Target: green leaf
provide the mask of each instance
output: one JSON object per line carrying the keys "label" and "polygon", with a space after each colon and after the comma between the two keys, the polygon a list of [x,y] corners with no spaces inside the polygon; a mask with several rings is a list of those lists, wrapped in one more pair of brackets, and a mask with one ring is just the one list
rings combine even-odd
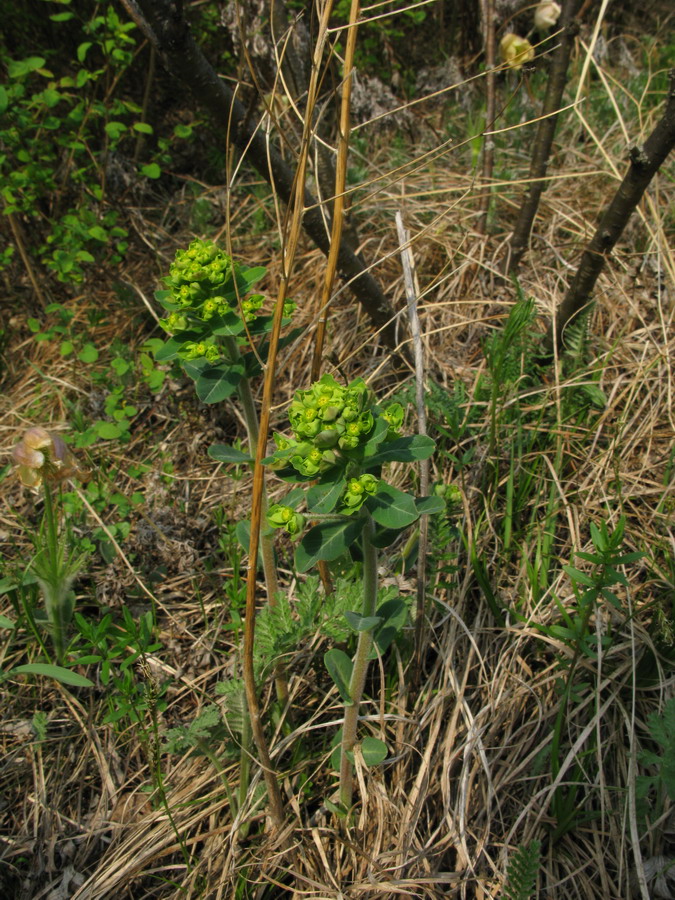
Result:
{"label": "green leaf", "polygon": [[156,163],[151,163],[141,167],[141,173],[147,177],[153,179],[157,179],[161,176],[161,171],[160,166]]}
{"label": "green leaf", "polygon": [[320,560],[331,561],[336,559],[347,551],[352,544],[356,541],[364,527],[364,518],[358,518],[332,522],[324,522],[313,527],[304,535],[296,550],[295,560],[298,571],[305,572]]}
{"label": "green leaf", "polygon": [[241,464],[244,463],[252,463],[253,459],[250,455],[245,453],[238,449],[228,445],[222,444],[213,444],[208,449],[207,453],[211,458],[220,462]]}
{"label": "green leaf", "polygon": [[14,629],[16,627],[16,623],[14,622],[6,616],[0,613],[0,628],[10,629]]}
{"label": "green leaf", "polygon": [[99,352],[94,345],[90,343],[86,343],[77,355],[79,360],[87,364],[96,362],[99,356]]}
{"label": "green leaf", "polygon": [[67,357],[73,354],[74,348],[74,344],[70,341],[62,341],[60,347],[60,355],[63,357]]}
{"label": "green leaf", "polygon": [[595,583],[593,579],[573,566],[567,565],[563,565],[563,569],[573,581],[591,587],[595,586]]}
{"label": "green leaf", "polygon": [[[244,368],[242,364],[219,364],[204,368],[195,381],[196,392],[201,401],[208,404],[217,403],[232,395],[236,389],[244,374]],[[184,367],[188,371],[187,366]]]}
{"label": "green leaf", "polygon": [[105,124],[105,131],[112,140],[118,140],[127,129],[127,127],[123,122],[117,121],[111,121]]}
{"label": "green leaf", "polygon": [[7,92],[5,88],[0,84],[0,115],[4,114],[9,104],[9,100]]}
{"label": "green leaf", "polygon": [[113,440],[119,438],[123,430],[119,425],[110,422],[100,421],[95,426],[97,435],[102,439],[109,440]]}
{"label": "green leaf", "polygon": [[132,125],[134,130],[140,133],[145,134],[153,134],[153,129],[151,125],[147,123],[143,122],[137,122]]}
{"label": "green leaf", "polygon": [[326,652],[324,656],[324,662],[329,673],[332,679],[336,685],[345,704],[351,705],[353,702],[349,692],[349,685],[351,678],[353,665],[351,660],[344,651],[337,649],[333,649]]}
{"label": "green leaf", "polygon": [[387,443],[372,457],[368,459],[369,466],[383,464],[391,462],[412,462],[427,459],[433,454],[436,446],[434,441],[427,436],[421,435],[398,438]]}
{"label": "green leaf", "polygon": [[[327,810],[341,819],[346,819],[348,815],[348,812],[342,804],[335,804],[329,798],[324,799],[324,804]],[[333,768],[339,769],[339,764]],[[340,746],[336,749],[340,751]]]}
{"label": "green leaf", "polygon": [[376,419],[374,428],[363,448],[364,457],[368,462],[369,467],[372,463],[371,457],[376,453],[377,449],[386,438],[389,428],[389,424],[384,418],[380,417]]}
{"label": "green leaf", "polygon": [[398,529],[406,527],[418,519],[419,515],[414,498],[410,495],[402,492],[385,482],[380,482],[377,493],[366,501],[366,505],[377,523],[385,528]]}
{"label": "green leaf", "polygon": [[9,671],[8,675],[21,674],[28,674],[41,675],[53,678],[62,683],[74,686],[83,687],[93,687],[93,682],[87,678],[66,668],[52,664],[36,663],[31,663],[18,666]]}
{"label": "green leaf", "polygon": [[8,74],[9,78],[18,78],[43,67],[46,60],[42,57],[30,57],[25,59],[17,61],[11,60],[8,64]]}
{"label": "green leaf", "polygon": [[250,544],[250,521],[246,519],[238,521],[235,527],[235,535],[241,547],[248,553]]}
{"label": "green leaf", "polygon": [[258,266],[259,267],[244,268],[238,271],[238,281],[243,281],[246,287],[249,288],[260,280],[266,275],[267,271],[266,267]]}
{"label": "green leaf", "polygon": [[435,496],[425,497],[415,498],[415,503],[417,510],[420,515],[424,514],[431,515],[442,513],[446,509],[446,504],[443,498]]}
{"label": "green leaf", "polygon": [[[384,654],[399,633],[408,622],[409,614],[407,605],[401,597],[393,597],[380,605],[377,610],[377,615],[382,621],[373,634],[373,640],[380,655]],[[373,652],[373,656],[378,655]]]}
{"label": "green leaf", "polygon": [[383,621],[382,616],[377,616],[363,617],[357,613],[352,611],[345,611],[344,615],[350,627],[357,633],[371,631]]}
{"label": "green leaf", "polygon": [[388,750],[386,745],[382,740],[369,736],[363,739],[361,743],[361,752],[366,766],[374,766],[383,762],[386,758],[388,754]]}
{"label": "green leaf", "polygon": [[322,515],[330,514],[334,509],[345,487],[345,479],[340,477],[337,481],[312,486],[307,493],[307,507],[310,512]]}
{"label": "green leaf", "polygon": [[92,42],[83,42],[78,46],[77,51],[77,58],[80,63],[83,63],[86,57],[88,51],[92,45]]}
{"label": "green leaf", "polygon": [[94,225],[89,228],[88,231],[89,236],[96,240],[104,243],[108,241],[108,234],[105,229],[98,225]]}

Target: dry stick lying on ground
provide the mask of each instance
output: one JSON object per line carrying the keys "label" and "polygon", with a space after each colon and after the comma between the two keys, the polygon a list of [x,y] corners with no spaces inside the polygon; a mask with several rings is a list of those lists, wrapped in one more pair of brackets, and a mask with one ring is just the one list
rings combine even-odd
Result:
{"label": "dry stick lying on ground", "polygon": [[620,237],[630,217],[652,179],[675,145],[675,68],[670,73],[670,81],[666,107],[662,117],[642,147],[634,146],[629,152],[631,163],[627,173],[609,205],[605,210],[591,242],[585,250],[573,281],[558,309],[555,321],[551,323],[544,339],[544,353],[548,358],[553,353],[554,345],[560,350],[563,346],[564,330],[568,323],[588,305],[593,289],[608,256]]}
{"label": "dry stick lying on ground", "polygon": [[[227,127],[228,136],[263,177],[270,182],[286,205],[292,200],[295,174],[267,138],[226,83],[219,78],[192,37],[182,13],[182,4],[166,0],[120,0],[128,13],[157,51],[169,73],[184,82],[192,91],[197,101],[208,109],[216,119]],[[397,345],[394,311],[379,285],[343,239],[340,244],[338,267],[340,277],[349,282],[352,291],[390,348],[396,349]],[[315,198],[305,189],[303,229],[319,248],[327,255],[330,245],[330,229],[326,229],[322,212]]]}
{"label": "dry stick lying on ground", "polygon": [[545,177],[559,116],[554,113],[561,108],[564,89],[567,81],[567,72],[571,53],[578,28],[575,18],[582,0],[563,0],[560,20],[561,32],[558,37],[559,42],[552,55],[545,96],[534,143],[529,175],[532,183],[520,209],[504,262],[504,271],[514,275],[527,248],[533,223],[539,206],[541,196],[546,186]]}

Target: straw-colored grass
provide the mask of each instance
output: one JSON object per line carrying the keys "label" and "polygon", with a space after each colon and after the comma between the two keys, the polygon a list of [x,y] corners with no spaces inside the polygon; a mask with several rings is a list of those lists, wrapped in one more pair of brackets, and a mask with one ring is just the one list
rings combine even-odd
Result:
{"label": "straw-colored grass", "polygon": [[[518,549],[502,552],[500,489],[485,490],[489,452],[487,408],[460,449],[476,452],[460,475],[442,453],[434,461],[437,479],[458,480],[464,497],[458,527],[487,570],[493,592],[510,614],[503,628],[494,622],[461,540],[453,544],[458,570],[448,587],[429,586],[428,649],[420,672],[412,672],[404,645],[372,677],[372,697],[387,696],[364,705],[364,728],[387,740],[391,759],[376,769],[356,768],[359,803],[351,826],[339,825],[320,804],[334,787],[326,749],[340,723],[343,706],[321,663],[328,644],[319,636],[285,660],[294,712],[291,733],[268,729],[272,760],[280,771],[287,826],[279,834],[265,828],[264,806],[254,802],[233,822],[219,772],[203,757],[161,757],[171,819],[148,801],[151,762],[145,726],[103,724],[107,690],[70,690],[48,681],[16,677],[3,684],[0,882],[19,899],[306,897],[311,898],[499,898],[512,851],[534,839],[545,840],[535,895],[559,899],[638,897],[646,860],[671,853],[670,804],[646,833],[636,812],[635,781],[641,748],[649,745],[646,721],[672,693],[672,663],[665,630],[673,615],[673,481],[675,309],[674,186],[672,160],[658,177],[598,283],[588,350],[607,404],[588,425],[561,419],[563,397],[573,379],[554,366],[519,402],[546,416],[552,439],[540,465]],[[222,583],[234,574],[219,547],[213,511],[224,507],[228,521],[247,516],[250,476],[234,482],[205,455],[208,445],[245,436],[235,411],[199,405],[189,384],[170,380],[157,396],[139,387],[129,443],[97,443],[88,452],[88,464],[122,494],[144,493],[145,505],[128,513],[132,530],[109,565],[97,557],[78,583],[78,607],[94,617],[99,603],[117,614],[124,602],[136,615],[155,605],[161,650],[147,658],[150,674],[137,671],[138,680],[170,680],[160,728],[188,722],[216,697],[215,684],[237,674]],[[512,308],[515,289],[499,273],[509,229],[524,189],[532,124],[501,135],[495,157],[494,210],[486,236],[472,232],[480,213],[479,192],[467,165],[468,151],[440,139],[438,120],[461,133],[465,116],[458,104],[432,108],[411,104],[417,134],[402,165],[372,124],[366,184],[354,187],[352,208],[365,256],[401,317],[406,304],[394,218],[399,209],[410,232],[419,286],[423,340],[429,372],[448,391],[460,380],[471,394],[486,367],[481,345]],[[623,72],[592,60],[593,33],[583,33],[572,73],[570,98],[605,97],[614,111],[614,127],[600,131],[590,102],[565,112],[531,245],[520,271],[520,284],[544,319],[553,313],[603,205],[626,169],[626,144],[648,134],[660,110],[628,92]],[[136,211],[146,232],[117,277],[134,286],[138,301],[120,301],[107,274],[77,296],[56,298],[75,312],[75,330],[87,328],[87,310],[105,309],[105,320],[90,331],[103,356],[90,368],[59,357],[58,341],[34,342],[25,324],[25,300],[10,300],[0,413],[0,450],[8,452],[22,428],[39,422],[66,429],[74,406],[91,418],[107,387],[93,376],[106,370],[106,348],[119,337],[135,352],[156,328],[146,306],[174,251],[190,239],[186,226],[169,236],[153,209]],[[589,522],[616,522],[622,512],[627,519],[625,548],[646,554],[626,568],[623,615],[603,608],[592,619],[592,631],[613,634],[608,652],[579,662],[575,679],[588,687],[569,708],[560,770],[555,781],[546,757],[560,700],[557,685],[572,649],[543,630],[574,605],[573,586],[561,567],[590,546]],[[406,376],[343,289],[330,305],[325,354],[347,378],[360,374],[386,395]],[[307,335],[281,352],[271,423],[284,428],[284,409],[294,390],[306,386],[326,260],[301,240],[289,288]],[[252,222],[277,218],[272,206],[246,192],[241,171],[229,197],[232,251],[249,264],[267,264],[266,290],[274,297],[281,273],[276,230],[253,234]],[[0,529],[9,566],[32,553],[24,529],[37,521],[38,505],[7,472],[1,486]],[[580,806],[595,813],[554,844],[547,842],[555,789],[580,780]],[[550,583],[536,595],[527,570],[550,522],[549,501],[557,521]],[[33,635],[4,633],[1,668],[40,658]],[[502,488],[508,475],[510,426],[505,425],[492,461]],[[114,504],[92,508],[90,526],[117,522]],[[517,90],[525,119],[536,119],[537,109],[511,80],[503,95]],[[174,221],[188,220],[190,198],[172,200]],[[46,739],[36,741],[30,719],[46,714]],[[655,678],[640,677],[638,665],[653,653]],[[26,274],[16,267],[22,297],[30,296]],[[302,745],[308,754],[291,768],[291,750]],[[238,827],[247,816],[254,824],[245,840]],[[192,863],[187,869],[175,833],[179,833]],[[401,589],[414,595],[413,575],[405,576]],[[17,618],[3,594],[0,613]],[[131,476],[129,466],[141,463],[149,468]],[[236,785],[236,765],[224,773]]]}

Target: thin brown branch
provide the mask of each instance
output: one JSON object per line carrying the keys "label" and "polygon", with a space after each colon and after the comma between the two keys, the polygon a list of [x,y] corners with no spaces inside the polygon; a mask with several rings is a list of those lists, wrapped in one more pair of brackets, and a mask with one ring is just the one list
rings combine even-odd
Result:
{"label": "thin brown branch", "polygon": [[534,143],[529,174],[532,183],[520,209],[504,262],[504,270],[510,274],[515,274],[528,245],[532,227],[546,183],[544,180],[559,118],[557,111],[561,109],[570,57],[578,29],[576,17],[581,0],[563,0],[560,20],[561,30],[558,44],[552,55],[546,91]]}
{"label": "thin brown branch", "polygon": [[593,238],[583,255],[573,281],[559,307],[555,323],[551,323],[544,340],[544,350],[547,357],[552,353],[554,342],[559,351],[563,346],[564,331],[569,322],[590,303],[592,291],[609,255],[620,237],[627,223],[652,179],[675,145],[675,69],[670,72],[670,82],[665,112],[641,148],[638,144],[630,150],[630,166],[621,184],[603,214]]}

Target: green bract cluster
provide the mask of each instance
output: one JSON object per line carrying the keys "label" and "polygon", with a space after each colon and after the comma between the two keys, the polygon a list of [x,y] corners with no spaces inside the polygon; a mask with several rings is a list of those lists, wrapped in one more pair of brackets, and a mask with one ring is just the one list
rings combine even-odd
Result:
{"label": "green bract cluster", "polygon": [[[365,502],[377,493],[381,480],[366,469],[370,467],[369,458],[389,442],[397,438],[403,421],[403,408],[396,402],[383,409],[376,404],[373,393],[359,377],[346,386],[340,385],[331,375],[325,375],[309,389],[297,392],[289,408],[289,418],[293,436],[289,438],[275,433],[276,452],[270,462],[277,469],[293,470],[302,479],[318,479],[321,485],[332,485],[331,500],[323,501],[321,508],[334,514],[351,515],[359,511]],[[278,515],[267,517],[272,527],[285,527],[288,532],[296,535],[299,529],[290,530]],[[319,493],[325,492],[326,488],[320,488]]]}

